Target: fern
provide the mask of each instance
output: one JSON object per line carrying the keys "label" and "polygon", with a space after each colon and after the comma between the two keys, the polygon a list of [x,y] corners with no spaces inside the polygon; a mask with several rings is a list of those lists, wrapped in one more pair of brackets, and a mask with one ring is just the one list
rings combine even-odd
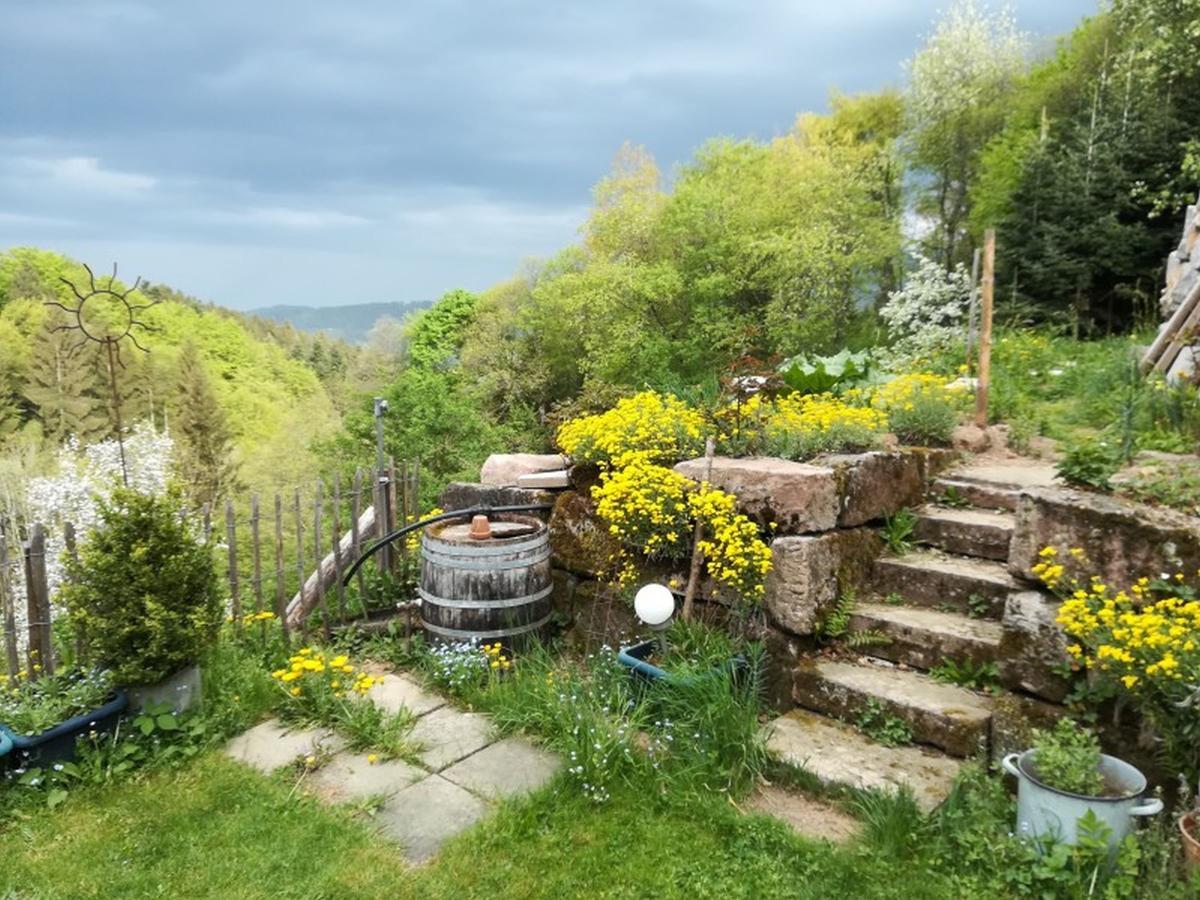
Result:
{"label": "fern", "polygon": [[838,599],[832,610],[826,615],[819,628],[819,636],[828,640],[843,638],[847,633],[849,623],[856,601],[855,593],[851,590],[846,590]]}
{"label": "fern", "polygon": [[845,640],[848,647],[855,649],[866,648],[864,647],[887,645],[893,640],[887,635],[878,629],[862,629],[853,631],[846,635]]}

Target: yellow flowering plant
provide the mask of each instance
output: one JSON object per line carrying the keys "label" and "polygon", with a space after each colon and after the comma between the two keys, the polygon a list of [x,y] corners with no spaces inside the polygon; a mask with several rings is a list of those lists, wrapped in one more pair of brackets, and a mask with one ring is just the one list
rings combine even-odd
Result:
{"label": "yellow flowering plant", "polygon": [[763,581],[771,566],[771,553],[754,522],[736,511],[736,497],[706,484],[699,485],[669,468],[653,464],[643,457],[634,456],[624,468],[602,474],[601,483],[592,488],[598,514],[608,525],[610,532],[622,545],[615,562],[617,583],[629,586],[638,576],[637,557],[682,560],[690,556],[695,521],[703,525],[700,547],[710,576],[724,589],[751,603],[760,601],[764,592]]}
{"label": "yellow flowering plant", "polygon": [[674,396],[645,391],[620,401],[606,412],[570,420],[558,428],[557,441],[561,449],[577,463],[588,463],[619,469],[637,455],[651,462],[669,464],[701,454],[709,428],[702,414]]}
{"label": "yellow flowering plant", "polygon": [[903,443],[941,445],[949,442],[968,394],[965,384],[961,387],[939,375],[918,372],[901,375],[875,388],[871,397],[872,406],[886,414],[890,428]]}
{"label": "yellow flowering plant", "polygon": [[329,724],[339,718],[346,704],[354,699],[363,697],[376,681],[373,677],[356,669],[344,654],[332,655],[312,647],[304,647],[288,658],[286,666],[271,673],[284,695],[282,713],[288,718],[313,721]]}
{"label": "yellow flowering plant", "polygon": [[887,430],[888,420],[883,412],[862,403],[862,395],[857,389],[850,389],[839,397],[831,394],[804,394],[794,393],[777,399],[765,421],[765,448],[769,454],[797,460],[807,459],[823,452],[858,452],[879,446]]}
{"label": "yellow flowering plant", "polygon": [[1046,546],[1032,571],[1050,588],[1063,598],[1056,621],[1073,641],[1067,648],[1074,667],[1084,669],[1113,690],[1130,696],[1161,737],[1168,759],[1193,779],[1200,771],[1200,601],[1196,584],[1181,572],[1141,578],[1124,589],[1110,586],[1097,575],[1087,575],[1090,564],[1083,549]]}

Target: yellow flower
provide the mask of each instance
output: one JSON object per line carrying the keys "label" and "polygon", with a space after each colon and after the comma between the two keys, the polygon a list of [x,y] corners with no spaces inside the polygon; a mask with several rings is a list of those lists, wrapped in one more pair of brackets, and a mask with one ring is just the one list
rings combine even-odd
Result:
{"label": "yellow flower", "polygon": [[373,753],[368,755],[367,759],[369,764],[374,765],[378,760],[378,755]]}

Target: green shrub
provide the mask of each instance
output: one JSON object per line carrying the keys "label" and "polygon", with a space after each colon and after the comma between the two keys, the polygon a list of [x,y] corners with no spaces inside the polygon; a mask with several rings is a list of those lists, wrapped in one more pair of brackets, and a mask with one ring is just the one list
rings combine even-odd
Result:
{"label": "green shrub", "polygon": [[67,564],[70,578],[62,593],[72,618],[85,635],[89,654],[95,661],[110,669],[119,685],[155,682],[198,660],[217,635],[221,612],[218,583],[211,554],[181,519],[176,501],[121,489],[100,504],[98,526],[81,546],[78,559]]}
{"label": "green shrub", "polygon": [[1052,729],[1035,731],[1033,763],[1038,780],[1052,788],[1086,796],[1101,796],[1104,790],[1104,781],[1099,769],[1101,758],[1099,742],[1093,733],[1067,717],[1058,721]]}
{"label": "green shrub", "polygon": [[1056,471],[1059,477],[1071,485],[1093,488],[1104,491],[1112,490],[1110,480],[1121,465],[1117,451],[1104,441],[1086,440],[1079,443],[1068,445],[1061,460],[1056,465]]}
{"label": "green shrub", "polygon": [[890,427],[902,443],[923,446],[940,446],[949,444],[955,427],[958,423],[958,411],[953,404],[938,396],[916,395],[909,404],[888,409],[888,419]]}

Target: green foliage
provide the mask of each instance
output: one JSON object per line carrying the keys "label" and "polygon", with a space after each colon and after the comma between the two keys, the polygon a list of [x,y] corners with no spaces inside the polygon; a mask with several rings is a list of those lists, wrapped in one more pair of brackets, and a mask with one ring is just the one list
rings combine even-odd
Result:
{"label": "green foliage", "polygon": [[940,682],[957,685],[979,691],[994,692],[1000,690],[1000,679],[996,663],[991,661],[975,662],[968,660],[947,659],[942,663],[932,668],[929,673],[931,677]]}
{"label": "green foliage", "polygon": [[174,413],[171,422],[176,465],[189,500],[197,509],[207,504],[211,509],[236,486],[236,467],[232,458],[233,440],[224,412],[219,405],[195,345],[190,342],[185,344],[179,356]]}
{"label": "green foliage", "polygon": [[111,669],[118,684],[139,684],[157,681],[198,660],[216,636],[221,609],[212,554],[181,520],[176,501],[119,489],[99,509],[99,525],[81,546],[78,559],[68,562],[69,580],[61,595],[76,626],[86,633],[90,657]]}
{"label": "green foliage", "polygon": [[1120,467],[1120,460],[1114,448],[1100,440],[1085,440],[1066,447],[1061,458],[1056,464],[1055,468],[1058,476],[1071,485],[1091,488],[1103,491],[1111,490],[1111,478]]}
{"label": "green foliage", "polygon": [[939,505],[951,508],[964,508],[970,506],[970,502],[954,485],[948,485],[945,491],[934,498],[935,502]]}
{"label": "green foliage", "polygon": [[33,679],[27,678],[0,676],[0,722],[15,734],[28,736],[37,735],[70,718],[96,710],[111,698],[113,691],[113,681],[110,673],[72,670],[60,670],[51,675],[44,674]]}
{"label": "green foliage", "polygon": [[918,806],[914,793],[907,784],[897,791],[861,791],[853,799],[852,807],[855,814],[865,825],[864,840],[874,849],[893,860],[900,860],[912,857],[917,850],[927,828],[927,819]]}
{"label": "green foliage", "polygon": [[478,296],[464,290],[456,289],[446,293],[431,307],[417,315],[407,329],[409,363],[413,368],[443,371],[455,366],[465,338],[465,334],[473,318],[478,302]]}
{"label": "green foliage", "polygon": [[913,546],[912,538],[918,519],[917,515],[911,510],[907,508],[902,508],[893,515],[885,518],[885,524],[882,531],[882,536],[889,551],[897,555],[903,555],[909,552]]}
{"label": "green foliage", "polygon": [[930,392],[915,392],[909,403],[888,407],[888,422],[891,429],[903,443],[921,446],[947,446],[958,423],[958,410],[947,398]]}
{"label": "green foliage", "polygon": [[839,389],[856,385],[869,377],[872,361],[870,354],[864,351],[852,353],[846,348],[838,353],[825,357],[802,355],[786,360],[780,367],[781,377],[785,384],[794,391],[804,394],[836,393]]}
{"label": "green foliage", "polygon": [[854,723],[857,728],[867,736],[883,746],[892,747],[910,744],[913,739],[912,731],[905,721],[889,713],[882,700],[873,697],[868,699],[860,711]]}
{"label": "green foliage", "polygon": [[1085,796],[1103,796],[1105,785],[1100,769],[1101,753],[1098,739],[1091,731],[1077,724],[1073,719],[1063,717],[1051,729],[1035,731],[1033,746],[1033,767],[1039,781],[1052,788]]}

